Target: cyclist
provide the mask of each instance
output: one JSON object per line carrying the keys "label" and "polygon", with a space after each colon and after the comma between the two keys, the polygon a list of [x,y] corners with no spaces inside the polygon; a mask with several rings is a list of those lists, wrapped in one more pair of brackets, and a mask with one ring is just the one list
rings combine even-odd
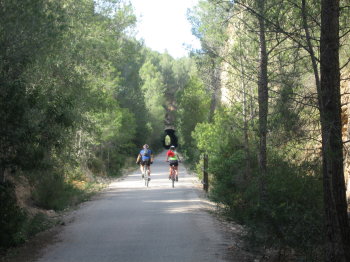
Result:
{"label": "cyclist", "polygon": [[173,166],[175,170],[176,180],[177,182],[178,180],[178,164],[180,160],[178,155],[176,151],[175,150],[175,146],[172,145],[168,151],[167,150],[166,157],[166,162],[169,162],[170,167],[169,172],[169,179],[171,179],[171,175],[172,167]]}
{"label": "cyclist", "polygon": [[152,150],[150,150],[148,145],[146,143],[143,147],[143,148],[139,153],[136,162],[138,164],[140,164],[140,169],[142,174],[142,178],[144,177],[145,171],[145,165],[148,166],[149,172],[151,173],[150,165],[153,163],[153,154]]}

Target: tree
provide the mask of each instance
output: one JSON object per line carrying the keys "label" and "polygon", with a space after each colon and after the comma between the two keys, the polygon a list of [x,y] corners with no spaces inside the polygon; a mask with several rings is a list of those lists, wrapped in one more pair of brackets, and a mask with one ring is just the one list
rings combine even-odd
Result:
{"label": "tree", "polygon": [[[254,236],[263,235],[299,249],[308,252],[280,229],[291,226],[300,219],[309,225],[314,218],[317,230],[321,232],[322,213],[320,211],[320,189],[317,180],[319,170],[317,135],[319,135],[317,123],[318,119],[315,82],[310,82],[317,58],[311,61],[310,57],[317,46],[318,5],[313,1],[304,6],[293,1],[287,1],[282,5],[274,1],[200,1],[201,11],[195,24],[200,38],[205,40],[204,51],[216,56],[222,69],[221,87],[227,99],[222,107],[226,109],[225,114],[219,115],[234,114],[227,118],[222,118],[220,123],[233,133],[224,132],[223,127],[219,127],[218,119],[212,124],[199,124],[194,133],[199,148],[211,148],[212,161],[210,164],[214,179],[213,191],[218,200],[224,202],[232,211],[232,216],[243,220],[253,228]],[[282,181],[276,181],[284,176],[289,177],[293,183],[290,187],[290,191],[298,192],[297,185],[307,180],[316,187],[311,200],[314,204],[310,217],[303,218],[297,207],[302,199],[300,193],[295,194],[295,199],[282,208],[275,199],[283,199],[286,194],[278,191],[286,186]],[[212,141],[213,127],[217,133],[224,133],[223,138],[230,139],[231,153],[227,145],[211,145],[205,141]],[[250,161],[252,175],[248,183],[244,184],[238,178],[242,174],[242,159]],[[282,218],[285,211],[292,208],[297,215],[287,222]],[[254,158],[247,157],[253,151],[258,152],[260,164],[258,170]],[[259,145],[257,150],[247,150],[241,141],[247,141],[253,145]],[[245,207],[255,217],[258,212],[260,220],[256,220],[244,211]],[[307,244],[319,245],[321,241],[314,238]],[[285,165],[295,168],[289,171],[280,169]],[[259,119],[255,117],[257,104],[259,108]],[[298,232],[312,233],[305,228]],[[257,133],[242,132],[251,129]],[[242,148],[245,149],[245,158],[242,157]],[[219,165],[226,166],[225,172]],[[258,95],[253,91],[257,87]],[[247,111],[248,107],[250,112],[248,119]],[[260,190],[254,187],[260,184]],[[310,9],[315,5],[315,11]],[[251,89],[245,88],[247,84]],[[239,50],[244,49],[245,53]]]}
{"label": "tree", "polygon": [[7,1],[5,0],[0,2],[1,29],[0,44],[1,48],[0,55],[0,123],[0,168],[0,181],[3,182],[5,178],[4,174],[6,169],[27,168],[33,168],[37,162],[36,160],[42,153],[35,149],[39,136],[48,138],[48,134],[47,130],[40,130],[35,119],[38,115],[34,116],[30,114],[33,107],[45,107],[45,105],[37,103],[36,99],[41,93],[28,81],[27,77],[29,69],[39,60],[43,57],[48,57],[50,53],[55,51],[61,42],[64,33],[67,27],[65,13],[61,5],[54,1],[48,3],[45,1]]}
{"label": "tree", "polygon": [[259,153],[258,159],[259,159],[260,174],[261,178],[260,180],[260,184],[261,196],[263,202],[266,197],[266,187],[267,165],[267,147],[266,143],[267,135],[267,127],[268,105],[268,97],[269,99],[268,90],[268,54],[266,44],[266,29],[264,17],[266,12],[265,9],[265,0],[257,0],[257,7],[259,15],[257,18],[259,26],[259,49],[260,53],[259,62],[258,92],[259,116],[259,136],[260,140]]}
{"label": "tree", "polygon": [[343,149],[341,127],[342,129],[341,118],[340,85],[339,50],[339,1],[335,0],[322,0],[321,27],[320,58],[321,77],[320,90],[320,111],[322,138],[323,174],[324,196],[324,207],[325,211],[327,240],[325,261],[350,261],[350,232],[347,211],[343,165]]}
{"label": "tree", "polygon": [[204,85],[197,75],[193,75],[185,86],[184,89],[179,92],[177,96],[178,105],[176,115],[176,125],[178,134],[180,138],[180,143],[182,147],[182,151],[191,162],[194,162],[198,157],[197,148],[192,138],[192,134],[198,124],[208,121],[209,113],[210,96],[206,91]]}

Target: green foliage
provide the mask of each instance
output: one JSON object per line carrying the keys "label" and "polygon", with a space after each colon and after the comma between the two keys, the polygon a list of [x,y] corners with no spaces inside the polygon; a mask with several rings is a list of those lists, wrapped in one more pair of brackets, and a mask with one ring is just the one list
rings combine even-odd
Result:
{"label": "green foliage", "polygon": [[17,245],[24,242],[25,238],[23,236],[22,228],[27,218],[26,213],[22,209],[17,206],[16,197],[14,191],[14,186],[11,182],[8,182],[0,184],[0,244],[0,248],[6,248]]}
{"label": "green foliage", "polygon": [[[0,117],[3,124],[0,128],[1,139],[0,154],[0,164],[3,168],[14,166],[27,166],[28,163],[34,163],[37,156],[32,150],[30,150],[32,143],[36,140],[38,133],[31,120],[29,112],[34,101],[31,100],[28,93],[32,88],[27,81],[25,72],[32,66],[35,60],[46,55],[49,52],[56,48],[65,29],[65,22],[63,9],[57,2],[35,1],[3,1],[0,15],[1,23],[1,29],[0,44],[2,47],[0,53],[0,96],[1,112]],[[22,155],[28,156],[26,160],[23,160]]]}
{"label": "green foliage", "polygon": [[145,108],[148,112],[147,119],[148,120],[147,125],[143,127],[143,132],[142,136],[148,137],[149,144],[152,145],[152,148],[159,148],[160,142],[160,135],[164,129],[165,103],[165,97],[164,95],[166,90],[163,81],[163,76],[160,70],[159,65],[159,57],[149,52],[146,56],[146,60],[141,69],[140,70],[140,75],[142,82],[141,89],[144,96],[145,102]]}
{"label": "green foliage", "polygon": [[[0,118],[5,125],[0,127],[1,139],[1,151],[0,164],[5,168],[15,167],[24,170],[34,170],[46,165],[50,158],[71,158],[84,163],[84,157],[92,153],[95,143],[101,139],[103,144],[109,144],[112,136],[117,136],[115,143],[122,143],[122,148],[129,147],[137,137],[135,130],[140,126],[132,127],[127,123],[135,124],[134,118],[140,110],[133,108],[128,111],[119,106],[123,102],[116,99],[118,85],[128,82],[138,88],[138,70],[142,64],[141,45],[135,41],[125,36],[125,32],[136,21],[130,7],[118,1],[101,3],[100,13],[94,13],[94,2],[89,0],[69,1],[53,1],[49,2],[32,0],[30,1],[3,1],[4,10],[12,10],[1,15],[4,34],[0,40],[5,48],[1,50],[1,103],[2,108]],[[104,116],[105,120],[112,119],[117,128],[112,128],[106,120],[104,126],[95,125],[94,121],[107,107],[109,116]],[[99,134],[109,132],[101,138]],[[127,52],[135,55],[132,59]],[[78,133],[79,141],[75,141]],[[132,78],[137,81],[131,83]],[[120,130],[121,125],[125,130]]]}
{"label": "green foliage", "polygon": [[32,217],[27,214],[23,209],[17,206],[16,197],[14,193],[14,186],[11,182],[7,182],[0,185],[0,251],[7,248],[16,246],[23,243],[38,233],[53,226],[55,222],[42,213],[38,213]]}
{"label": "green foliage", "polygon": [[196,155],[198,151],[196,145],[193,140],[191,135],[195,128],[198,123],[205,122],[208,118],[209,110],[210,98],[207,92],[205,91],[203,83],[196,76],[192,76],[188,82],[183,89],[177,95],[178,99],[177,122],[177,132],[179,136],[180,140],[180,144],[183,152],[186,158],[193,162],[198,159],[198,155]]}
{"label": "green foliage", "polygon": [[[193,30],[202,43],[202,50],[193,56],[199,69],[199,76],[208,90],[220,88],[222,105],[217,107],[213,123],[198,123],[188,140],[197,149],[209,155],[210,187],[210,197],[225,206],[228,216],[247,226],[251,239],[260,246],[282,249],[291,249],[308,261],[319,261],[317,256],[323,244],[324,229],[323,225],[322,186],[320,174],[319,145],[316,141],[320,139],[315,82],[311,79],[314,74],[310,57],[311,51],[315,52],[317,62],[320,30],[320,3],[316,1],[307,2],[303,13],[301,3],[296,1],[266,2],[267,7],[262,14],[257,7],[258,1],[244,1],[238,3],[231,1],[202,0],[190,13]],[[262,79],[258,69],[260,60],[259,51],[262,45],[266,45],[268,56],[267,63],[268,99],[267,130],[267,172],[266,177],[261,174],[258,165],[258,161],[260,149],[259,120],[262,116],[259,111],[257,85]],[[263,15],[266,27],[263,40],[258,33],[258,18]],[[344,14],[340,19],[344,25],[347,18]],[[179,115],[179,123],[187,117]],[[309,43],[304,35],[309,33]],[[344,55],[347,48],[343,48]]]}
{"label": "green foliage", "polygon": [[66,208],[82,201],[80,200],[86,197],[83,191],[78,189],[71,184],[66,182],[62,173],[59,172],[63,170],[46,170],[40,172],[36,174],[34,183],[34,187],[32,193],[32,197],[36,205],[45,209],[58,211]]}
{"label": "green foliage", "polygon": [[171,139],[169,135],[166,135],[165,138],[165,145],[167,146],[171,146]]}
{"label": "green foliage", "polygon": [[211,186],[210,197],[217,202],[224,204],[228,216],[241,223],[248,226],[250,239],[256,244],[267,247],[289,247],[297,250],[304,255],[315,255],[310,252],[313,248],[322,245],[323,226],[322,185],[320,177],[320,163],[316,161],[289,162],[291,152],[269,148],[269,161],[267,183],[267,202],[261,203],[259,195],[259,172],[257,160],[252,151],[248,159],[250,172],[246,174],[246,156],[242,136],[242,130],[232,128],[237,123],[231,111],[217,111],[214,122],[198,124],[195,129],[193,136],[199,149],[209,154],[209,171],[211,175]]}
{"label": "green foliage", "polygon": [[23,227],[23,231],[26,238],[27,239],[34,236],[39,233],[53,226],[56,222],[53,220],[49,218],[45,214],[41,213],[38,213],[32,217],[27,219],[26,223],[24,223]]}
{"label": "green foliage", "polygon": [[226,32],[226,28],[224,25],[230,20],[228,19],[229,13],[226,11],[231,7],[229,1],[225,2],[221,5],[216,5],[208,1],[199,1],[198,5],[189,12],[188,18],[193,26],[193,33],[202,41],[203,49],[209,52],[212,52],[220,46],[224,42],[228,39]]}
{"label": "green foliage", "polygon": [[[45,209],[62,210],[85,199],[95,176],[119,176],[124,166],[130,162],[142,144],[147,143],[156,151],[161,147],[161,137],[164,131],[164,119],[166,114],[173,116],[176,105],[176,94],[183,89],[189,79],[189,72],[193,70],[192,62],[188,59],[176,61],[168,54],[159,54],[144,47],[142,43],[133,38],[133,29],[136,19],[131,5],[123,0],[103,0],[99,1],[87,0],[54,0],[50,1],[38,0],[5,0],[0,2],[0,123],[0,181],[5,180],[5,172],[14,176],[22,173],[29,178],[32,189],[32,199],[37,206]],[[18,244],[47,226],[47,219],[39,215],[33,218],[27,217],[24,211],[17,207],[13,186],[1,191],[1,213],[1,246],[7,247]],[[198,95],[205,97],[199,91]]]}
{"label": "green foliage", "polygon": [[323,217],[322,184],[319,167],[320,163],[314,165],[314,163],[304,163],[300,166],[283,161],[283,156],[279,156],[276,152],[275,158],[270,160],[270,164],[268,180],[268,196],[267,209],[263,215],[263,219],[267,219],[264,224],[268,226],[267,234],[271,237],[269,240],[278,246],[289,246],[301,249],[304,253],[308,252],[310,248],[322,245],[323,241]]}
{"label": "green foliage", "polygon": [[275,158],[270,160],[267,193],[268,191],[268,200],[263,204],[259,204],[257,192],[258,188],[253,184],[246,189],[243,195],[243,199],[245,203],[244,209],[241,207],[234,207],[231,211],[234,217],[235,212],[241,215],[241,220],[250,227],[250,237],[253,242],[262,245],[273,247],[290,247],[299,250],[302,254],[307,254],[314,248],[323,244],[323,226],[322,191],[322,185],[318,168],[319,164],[307,163],[300,165],[291,164],[283,160],[284,156],[280,156],[276,153]]}

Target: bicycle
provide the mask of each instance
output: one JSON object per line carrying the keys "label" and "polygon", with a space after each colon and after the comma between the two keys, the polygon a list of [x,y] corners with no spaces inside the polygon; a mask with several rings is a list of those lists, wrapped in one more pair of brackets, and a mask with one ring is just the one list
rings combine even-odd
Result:
{"label": "bicycle", "polygon": [[151,180],[150,176],[150,172],[149,167],[150,166],[146,165],[144,167],[144,173],[142,175],[143,178],[145,183],[145,186],[148,187],[149,185],[150,180]]}
{"label": "bicycle", "polygon": [[177,181],[176,170],[175,171],[175,166],[171,166],[171,169],[170,178],[172,182],[172,187],[174,188],[175,181]]}

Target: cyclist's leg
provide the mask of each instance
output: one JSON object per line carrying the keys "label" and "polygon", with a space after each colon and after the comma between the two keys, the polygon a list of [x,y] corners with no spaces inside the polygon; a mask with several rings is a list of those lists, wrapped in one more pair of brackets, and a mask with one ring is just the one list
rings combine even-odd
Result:
{"label": "cyclist's leg", "polygon": [[151,179],[150,164],[149,162],[146,162],[145,167],[145,173],[149,182]]}
{"label": "cyclist's leg", "polygon": [[149,177],[151,175],[151,171],[150,164],[148,161],[147,166],[149,173]]}
{"label": "cyclist's leg", "polygon": [[177,176],[178,172],[178,161],[174,161],[172,164],[172,167],[173,165],[175,175]]}
{"label": "cyclist's leg", "polygon": [[175,166],[174,164],[175,173],[176,181],[178,181],[178,164],[177,162]]}
{"label": "cyclist's leg", "polygon": [[151,168],[150,159],[147,164],[149,172],[149,175],[151,175]]}
{"label": "cyclist's leg", "polygon": [[145,164],[141,162],[140,167],[140,169],[143,176],[145,170],[144,165]]}
{"label": "cyclist's leg", "polygon": [[177,177],[176,176],[176,165],[172,165],[172,170],[173,176]]}
{"label": "cyclist's leg", "polygon": [[175,168],[174,164],[171,164],[170,169],[170,179],[171,177],[171,176],[175,175]]}

